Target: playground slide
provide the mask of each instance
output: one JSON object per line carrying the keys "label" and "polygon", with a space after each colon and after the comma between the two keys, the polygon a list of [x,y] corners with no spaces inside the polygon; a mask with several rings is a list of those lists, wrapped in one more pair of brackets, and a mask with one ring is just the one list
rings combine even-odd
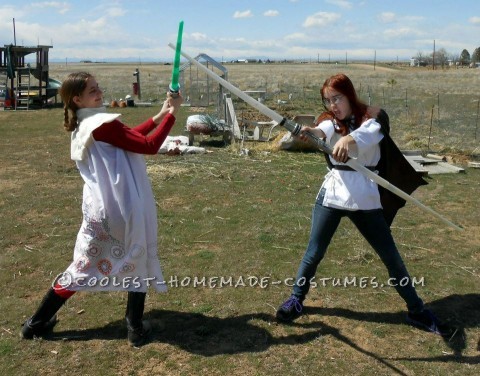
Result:
{"label": "playground slide", "polygon": [[47,87],[50,88],[55,88],[57,89],[61,87],[62,83],[62,82],[55,79],[49,78],[48,84]]}
{"label": "playground slide", "polygon": [[[62,82],[52,78],[48,78],[48,81],[46,87],[46,92],[47,98],[53,97],[54,96],[58,93],[58,91],[62,84]],[[36,69],[32,69],[31,73],[35,78],[40,79],[45,82],[45,78],[40,70]],[[42,74],[43,78],[40,78]]]}
{"label": "playground slide", "polygon": [[62,82],[55,79],[49,78],[46,89],[47,98],[49,98],[55,96],[58,92],[58,91],[62,84]]}

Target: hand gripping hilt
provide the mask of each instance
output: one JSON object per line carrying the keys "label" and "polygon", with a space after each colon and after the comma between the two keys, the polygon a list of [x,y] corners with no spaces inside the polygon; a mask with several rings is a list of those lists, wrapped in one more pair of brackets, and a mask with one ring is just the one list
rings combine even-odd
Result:
{"label": "hand gripping hilt", "polygon": [[[303,132],[309,138],[316,144],[319,149],[328,154],[332,154],[332,148],[323,140],[310,132]],[[302,126],[287,119],[283,118],[280,124],[290,132],[294,136],[299,136],[300,132],[301,132]]]}

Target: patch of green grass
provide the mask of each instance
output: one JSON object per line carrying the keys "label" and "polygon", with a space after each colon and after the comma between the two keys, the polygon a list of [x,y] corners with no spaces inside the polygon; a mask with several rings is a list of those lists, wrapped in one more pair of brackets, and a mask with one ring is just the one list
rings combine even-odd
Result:
{"label": "patch of green grass", "polygon": [[13,344],[11,342],[4,339],[3,338],[0,342],[0,356],[5,357],[4,359],[12,354],[14,349],[13,346]]}

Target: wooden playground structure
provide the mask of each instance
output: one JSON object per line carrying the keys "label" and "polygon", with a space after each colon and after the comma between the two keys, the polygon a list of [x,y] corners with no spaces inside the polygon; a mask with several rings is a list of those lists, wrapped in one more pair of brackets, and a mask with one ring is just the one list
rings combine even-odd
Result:
{"label": "wooden playground structure", "polygon": [[[62,82],[53,79],[49,77],[49,62],[48,58],[49,50],[53,46],[40,45],[31,47],[14,45],[10,44],[0,48],[0,106],[6,110],[28,110],[32,108],[42,108],[48,105],[51,98],[54,98],[54,102],[57,103],[57,94]],[[26,57],[31,54],[35,54],[35,60],[28,64]]]}

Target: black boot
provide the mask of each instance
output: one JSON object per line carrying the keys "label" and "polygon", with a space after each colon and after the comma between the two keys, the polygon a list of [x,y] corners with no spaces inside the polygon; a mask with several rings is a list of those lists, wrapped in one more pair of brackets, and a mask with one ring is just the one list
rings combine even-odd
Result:
{"label": "black boot", "polygon": [[131,345],[137,347],[142,345],[146,342],[147,338],[151,331],[150,323],[142,321],[143,316],[146,293],[136,292],[128,292],[128,297],[126,313],[126,319],[128,334],[128,340]]}
{"label": "black boot", "polygon": [[35,314],[24,323],[21,332],[21,336],[25,339],[31,339],[34,337],[41,337],[49,333],[55,325],[57,321],[55,314],[61,307],[67,299],[63,298],[56,294],[53,288],[50,288],[45,296]]}

